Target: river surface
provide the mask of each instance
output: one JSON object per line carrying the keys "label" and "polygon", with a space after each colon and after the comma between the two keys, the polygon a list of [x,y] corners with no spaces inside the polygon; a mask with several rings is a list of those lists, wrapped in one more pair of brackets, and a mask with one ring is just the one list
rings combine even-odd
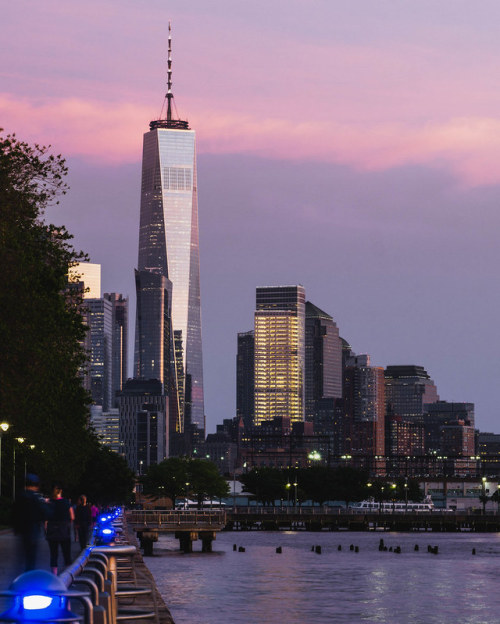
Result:
{"label": "river surface", "polygon": [[[181,554],[174,536],[161,536],[154,548],[154,557],[144,558],[177,624],[354,624],[360,622],[391,624],[488,624],[500,622],[500,534],[455,533],[321,532],[273,532],[220,532],[213,544],[213,553]],[[401,554],[378,551],[381,537],[387,547],[401,547]],[[439,555],[427,553],[427,545],[438,546]],[[233,544],[244,547],[246,552],[233,552]],[[321,546],[322,554],[310,551],[316,544]],[[194,542],[194,549],[201,550],[201,542]],[[351,551],[350,544],[359,547],[359,552]],[[275,553],[278,546],[282,546],[282,554]]]}

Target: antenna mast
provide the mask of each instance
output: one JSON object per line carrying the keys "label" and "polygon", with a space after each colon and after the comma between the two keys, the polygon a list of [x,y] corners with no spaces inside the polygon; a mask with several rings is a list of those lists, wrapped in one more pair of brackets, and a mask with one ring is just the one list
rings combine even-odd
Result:
{"label": "antenna mast", "polygon": [[171,24],[169,20],[168,29],[168,48],[167,71],[167,92],[165,96],[167,103],[167,108],[166,119],[160,119],[163,113],[165,102],[163,104],[159,119],[150,122],[150,129],[161,128],[184,129],[189,129],[189,124],[187,120],[173,119],[172,114],[172,101],[174,97],[172,90],[172,47]]}
{"label": "antenna mast", "polygon": [[172,88],[172,47],[171,26],[171,22],[169,21],[168,29],[169,33],[168,40],[168,59],[167,82],[167,92],[166,97],[168,102],[167,107],[167,121],[172,121],[171,101],[173,97]]}

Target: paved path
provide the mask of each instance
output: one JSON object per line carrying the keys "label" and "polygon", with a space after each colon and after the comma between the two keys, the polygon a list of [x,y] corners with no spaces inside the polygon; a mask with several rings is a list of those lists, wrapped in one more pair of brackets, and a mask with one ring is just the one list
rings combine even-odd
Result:
{"label": "paved path", "polygon": [[[23,572],[23,559],[19,549],[18,539],[11,530],[0,530],[0,591],[7,589],[14,578]],[[37,562],[37,568],[50,571],[49,558],[49,550],[47,541],[42,536],[39,542],[39,548]],[[80,551],[78,542],[72,542],[72,549],[71,553],[74,560],[79,555]],[[64,570],[61,553],[59,553],[59,571]]]}

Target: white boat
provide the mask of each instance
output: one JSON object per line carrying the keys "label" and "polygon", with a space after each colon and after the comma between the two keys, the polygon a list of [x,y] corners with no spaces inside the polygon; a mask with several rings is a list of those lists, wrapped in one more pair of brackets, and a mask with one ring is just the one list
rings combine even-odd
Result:
{"label": "white boat", "polygon": [[356,513],[367,513],[371,512],[392,513],[405,513],[410,512],[425,513],[429,513],[434,510],[434,506],[431,500],[427,499],[422,502],[388,501],[382,502],[378,502],[372,499],[362,501],[349,504],[349,509]]}

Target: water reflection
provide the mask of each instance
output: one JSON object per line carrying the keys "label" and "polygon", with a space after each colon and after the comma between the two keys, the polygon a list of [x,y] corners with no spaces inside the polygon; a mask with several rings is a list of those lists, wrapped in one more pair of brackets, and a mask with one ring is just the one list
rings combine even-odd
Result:
{"label": "water reflection", "polygon": [[[231,532],[219,534],[214,545],[217,553],[184,555],[177,553],[178,542],[170,537],[161,537],[155,557],[146,560],[171,611],[176,624],[267,624],[314,624],[363,622],[389,624],[477,624],[499,621],[500,599],[496,590],[500,559],[500,536],[496,534],[383,534],[385,543],[391,547],[401,546],[402,554],[378,551],[379,534]],[[427,552],[427,545],[439,545],[439,555],[433,555]],[[318,555],[310,550],[314,544],[322,544],[322,554]],[[245,553],[233,552],[233,543],[246,547]],[[359,546],[359,553],[348,550],[351,543]],[[276,546],[282,546],[282,554],[276,554]],[[419,552],[414,551],[414,544],[419,544]],[[472,556],[472,548],[476,548],[477,555]]]}

